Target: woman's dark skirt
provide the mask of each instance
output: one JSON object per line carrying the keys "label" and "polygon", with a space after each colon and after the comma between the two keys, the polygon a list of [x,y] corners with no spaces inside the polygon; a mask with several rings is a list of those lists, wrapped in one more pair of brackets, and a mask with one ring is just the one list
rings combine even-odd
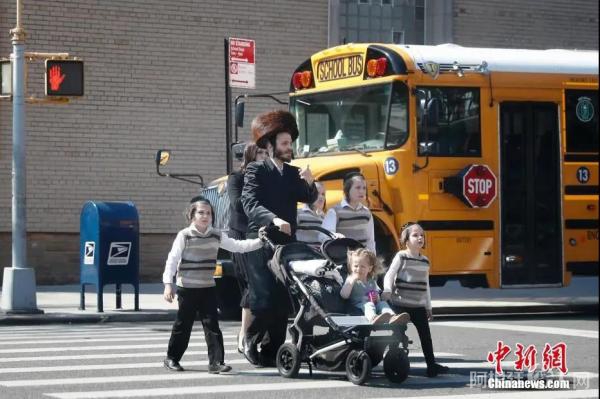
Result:
{"label": "woman's dark skirt", "polygon": [[[249,308],[249,298],[247,273],[246,271],[248,259],[247,254],[243,253],[232,253],[232,258],[235,272],[239,287],[240,287],[240,294],[241,296],[240,307],[245,308]],[[228,231],[228,237],[238,240],[242,240],[246,239],[245,233],[232,229]]]}

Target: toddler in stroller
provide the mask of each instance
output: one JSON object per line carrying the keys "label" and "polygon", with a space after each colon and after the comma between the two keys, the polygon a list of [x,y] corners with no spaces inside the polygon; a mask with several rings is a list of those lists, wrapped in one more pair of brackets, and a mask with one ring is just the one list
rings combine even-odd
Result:
{"label": "toddler in stroller", "polygon": [[[297,376],[302,363],[306,363],[312,376],[312,368],[330,371],[345,369],[348,380],[360,386],[370,377],[371,369],[383,359],[384,372],[390,381],[400,383],[407,378],[410,367],[408,356],[408,346],[410,342],[406,335],[406,324],[374,324],[363,315],[359,316],[348,315],[346,303],[339,294],[347,272],[346,266],[348,250],[362,247],[361,243],[348,238],[336,238],[328,231],[319,227],[308,226],[303,229],[315,229],[333,238],[323,243],[320,252],[303,243],[295,242],[284,245],[274,245],[270,239],[268,230],[265,239],[274,248],[274,254],[270,262],[269,267],[277,282],[285,287],[290,295],[296,313],[293,322],[288,328],[292,341],[282,345],[277,352],[276,363],[279,374],[284,377],[293,378]],[[315,334],[315,327],[328,327],[328,332],[319,335]],[[375,331],[379,331],[375,336],[371,333]]]}

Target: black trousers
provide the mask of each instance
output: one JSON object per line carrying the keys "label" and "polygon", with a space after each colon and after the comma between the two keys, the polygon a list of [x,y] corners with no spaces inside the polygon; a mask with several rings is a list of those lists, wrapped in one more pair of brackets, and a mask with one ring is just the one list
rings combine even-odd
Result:
{"label": "black trousers", "polygon": [[418,333],[422,349],[427,366],[429,367],[435,365],[435,360],[431,335],[426,309],[423,307],[416,308],[412,307],[404,307],[390,304],[392,308],[397,314],[404,312],[409,313],[412,322],[416,328]]}
{"label": "black trousers", "polygon": [[260,344],[260,360],[267,365],[275,360],[277,352],[280,346],[285,342],[287,326],[287,312],[282,312],[279,310],[274,309],[270,311],[253,312],[253,318],[246,332],[246,337],[248,344],[258,347]]}
{"label": "black trousers", "polygon": [[177,292],[179,309],[172,330],[168,346],[167,357],[179,362],[188,346],[193,325],[197,314],[201,319],[208,351],[209,363],[213,365],[219,364],[224,362],[224,348],[222,332],[219,328],[217,306],[216,291],[216,287],[200,288],[188,288],[178,287]]}
{"label": "black trousers", "polygon": [[246,332],[247,343],[256,347],[260,346],[260,359],[266,365],[275,359],[278,349],[285,341],[287,325],[287,318],[289,311],[289,302],[287,290],[276,279],[267,264],[273,253],[266,249],[259,249],[248,254],[247,273],[249,287],[250,307],[253,317]]}

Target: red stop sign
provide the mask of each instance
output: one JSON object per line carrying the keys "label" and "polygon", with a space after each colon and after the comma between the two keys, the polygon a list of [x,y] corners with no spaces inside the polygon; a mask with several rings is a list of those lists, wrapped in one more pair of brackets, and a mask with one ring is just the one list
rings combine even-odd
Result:
{"label": "red stop sign", "polygon": [[487,165],[471,165],[462,176],[462,193],[463,197],[470,206],[474,208],[486,208],[493,202],[497,195],[497,178]]}

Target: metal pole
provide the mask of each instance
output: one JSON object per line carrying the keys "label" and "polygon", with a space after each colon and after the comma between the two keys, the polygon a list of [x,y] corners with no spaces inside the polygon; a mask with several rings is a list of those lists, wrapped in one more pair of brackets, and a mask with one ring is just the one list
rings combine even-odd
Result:
{"label": "metal pole", "polygon": [[26,228],[26,165],[25,108],[24,104],[25,84],[25,61],[24,57],[25,41],[25,32],[21,23],[23,9],[22,0],[17,0],[16,21],[16,27],[11,32],[11,39],[13,47],[12,59],[13,113],[13,150],[12,173],[12,268],[4,268],[1,308],[5,313],[40,313],[36,303],[36,291],[34,269],[26,267],[27,262],[26,253],[27,249]]}
{"label": "metal pole", "polygon": [[24,99],[24,51],[25,33],[21,25],[21,18],[22,8],[21,0],[17,0],[17,25],[13,32],[12,40],[13,48],[13,150],[12,177],[12,186],[13,190],[12,201],[12,251],[13,267],[19,269],[26,268],[26,179],[24,122],[25,118]]}
{"label": "metal pole", "polygon": [[225,81],[225,99],[226,135],[226,170],[227,174],[231,173],[232,166],[231,153],[231,108],[231,91],[229,83],[229,42],[228,38],[224,38],[224,59]]}

